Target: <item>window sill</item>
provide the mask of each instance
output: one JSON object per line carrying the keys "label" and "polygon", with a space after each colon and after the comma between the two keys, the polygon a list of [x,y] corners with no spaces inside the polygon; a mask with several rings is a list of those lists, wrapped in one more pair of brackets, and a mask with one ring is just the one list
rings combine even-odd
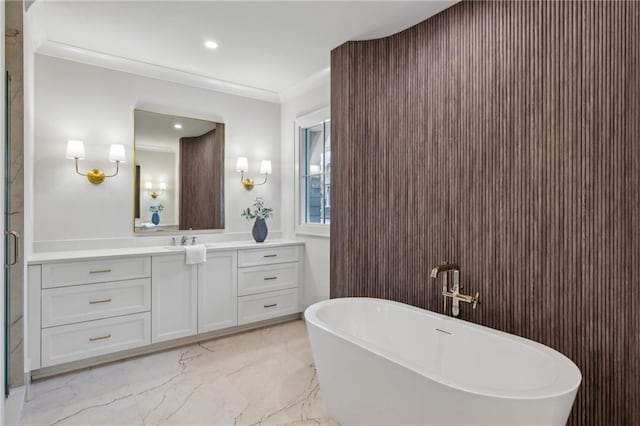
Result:
{"label": "window sill", "polygon": [[330,225],[312,225],[306,224],[304,225],[297,225],[295,231],[296,235],[310,236],[328,238],[330,237]]}

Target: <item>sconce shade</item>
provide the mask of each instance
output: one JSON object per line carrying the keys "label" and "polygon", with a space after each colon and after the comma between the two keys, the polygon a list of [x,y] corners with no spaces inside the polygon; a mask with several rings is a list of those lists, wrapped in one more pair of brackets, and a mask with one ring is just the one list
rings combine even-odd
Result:
{"label": "sconce shade", "polygon": [[122,162],[124,163],[126,159],[125,149],[123,145],[116,144],[112,144],[110,147],[109,161],[114,162]]}
{"label": "sconce shade", "polygon": [[84,145],[83,141],[75,140],[68,140],[66,155],[66,159],[74,159],[85,160],[85,154]]}
{"label": "sconce shade", "polygon": [[248,171],[248,161],[247,157],[238,157],[236,167],[236,171],[239,172],[244,172]]}
{"label": "sconce shade", "polygon": [[321,169],[319,165],[317,165],[313,164],[309,166],[309,173],[313,175],[318,174],[320,174]]}
{"label": "sconce shade", "polygon": [[161,182],[159,186],[159,187],[161,191],[165,191],[167,187],[167,184],[165,182]]}
{"label": "sconce shade", "polygon": [[151,190],[152,188],[152,182],[148,181],[145,184],[145,189],[147,190]]}
{"label": "sconce shade", "polygon": [[271,161],[269,160],[262,160],[261,162],[260,173],[263,174],[272,174],[272,168]]}

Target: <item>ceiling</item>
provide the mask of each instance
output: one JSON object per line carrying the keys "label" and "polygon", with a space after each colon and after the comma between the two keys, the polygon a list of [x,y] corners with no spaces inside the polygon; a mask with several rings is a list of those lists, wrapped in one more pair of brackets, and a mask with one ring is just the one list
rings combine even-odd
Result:
{"label": "ceiling", "polygon": [[[208,78],[276,93],[281,93],[326,70],[330,64],[330,50],[347,41],[383,37],[405,29],[451,6],[457,1],[285,1],[281,2],[261,1],[254,2],[236,1],[219,2],[211,1],[71,1],[41,0],[43,9],[42,18],[47,41],[159,66]],[[202,46],[206,40],[216,41],[220,46],[215,51]]]}

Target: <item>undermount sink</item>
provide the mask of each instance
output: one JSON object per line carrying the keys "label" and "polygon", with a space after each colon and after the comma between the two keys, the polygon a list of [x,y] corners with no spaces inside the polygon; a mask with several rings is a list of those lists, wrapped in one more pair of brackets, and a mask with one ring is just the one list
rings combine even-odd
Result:
{"label": "undermount sink", "polygon": [[162,247],[164,250],[171,251],[183,251],[185,248],[185,246],[164,246]]}

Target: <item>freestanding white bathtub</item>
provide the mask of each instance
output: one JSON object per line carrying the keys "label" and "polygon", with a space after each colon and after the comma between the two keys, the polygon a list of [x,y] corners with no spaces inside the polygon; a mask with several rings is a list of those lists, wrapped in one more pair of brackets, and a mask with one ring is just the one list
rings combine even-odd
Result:
{"label": "freestanding white bathtub", "polygon": [[330,415],[344,425],[401,424],[440,425],[560,425],[566,423],[581,380],[581,373],[572,361],[560,353],[539,343],[468,322],[387,300],[364,298],[342,298],[315,303],[304,312],[320,385],[320,391]]}

